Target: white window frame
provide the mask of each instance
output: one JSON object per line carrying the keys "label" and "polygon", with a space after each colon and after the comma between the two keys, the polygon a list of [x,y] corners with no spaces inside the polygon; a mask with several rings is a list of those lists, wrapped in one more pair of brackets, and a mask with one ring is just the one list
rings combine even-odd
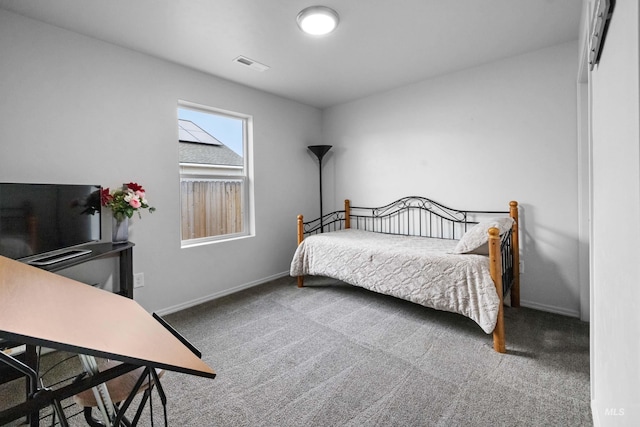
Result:
{"label": "white window frame", "polygon": [[224,116],[242,121],[243,125],[243,166],[210,165],[189,163],[179,163],[179,172],[180,192],[179,196],[180,206],[182,202],[181,186],[182,180],[223,179],[242,180],[242,227],[243,231],[239,233],[232,233],[221,235],[187,239],[182,236],[182,215],[180,211],[180,228],[181,248],[185,248],[233,240],[254,236],[254,193],[252,160],[253,148],[253,116],[221,109],[187,101],[179,100],[178,108],[193,110],[208,114]]}

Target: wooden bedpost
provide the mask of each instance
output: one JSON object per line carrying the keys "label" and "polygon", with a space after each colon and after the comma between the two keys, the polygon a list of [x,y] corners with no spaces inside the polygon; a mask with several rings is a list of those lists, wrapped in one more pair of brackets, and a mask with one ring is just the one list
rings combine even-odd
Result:
{"label": "wooden bedpost", "polygon": [[345,199],[344,203],[345,211],[345,229],[350,229],[350,201],[349,199]]}
{"label": "wooden bedpost", "polygon": [[519,247],[519,232],[518,209],[518,205],[517,201],[510,201],[510,216],[514,219],[514,223],[512,227],[512,242],[513,264],[513,282],[510,293],[511,297],[511,307],[520,307],[520,292]]}
{"label": "wooden bedpost", "polygon": [[[302,242],[304,238],[304,234],[303,215],[298,215],[297,218],[297,243],[299,246]],[[302,276],[298,276],[297,279],[297,285],[299,288],[304,286],[304,277]]]}
{"label": "wooden bedpost", "polygon": [[494,350],[501,353],[506,353],[504,321],[503,294],[501,255],[501,241],[498,228],[493,227],[489,229],[489,242],[490,274],[495,284],[497,293],[499,298],[499,303],[498,316],[495,328],[493,332],[493,336]]}

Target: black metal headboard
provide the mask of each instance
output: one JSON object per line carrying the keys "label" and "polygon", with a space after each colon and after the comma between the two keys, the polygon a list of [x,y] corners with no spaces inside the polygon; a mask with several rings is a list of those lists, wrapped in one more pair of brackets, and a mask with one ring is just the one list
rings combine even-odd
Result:
{"label": "black metal headboard", "polygon": [[389,234],[395,234],[448,239],[459,239],[466,232],[470,225],[476,224],[481,216],[487,214],[509,215],[509,211],[477,211],[453,209],[427,198],[418,196],[404,197],[382,207],[357,207],[349,205],[349,200],[345,201],[345,209],[323,215],[322,220],[318,218],[304,223],[304,235],[311,235],[326,231],[333,231],[350,228]]}

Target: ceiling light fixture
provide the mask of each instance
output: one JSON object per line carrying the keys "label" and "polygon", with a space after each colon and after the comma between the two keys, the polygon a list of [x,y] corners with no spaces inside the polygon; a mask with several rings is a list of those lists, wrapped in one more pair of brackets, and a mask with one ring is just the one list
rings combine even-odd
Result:
{"label": "ceiling light fixture", "polygon": [[336,11],[330,8],[323,6],[312,6],[302,10],[297,17],[297,22],[300,29],[304,32],[311,35],[325,35],[333,31],[337,26],[339,21],[339,17]]}

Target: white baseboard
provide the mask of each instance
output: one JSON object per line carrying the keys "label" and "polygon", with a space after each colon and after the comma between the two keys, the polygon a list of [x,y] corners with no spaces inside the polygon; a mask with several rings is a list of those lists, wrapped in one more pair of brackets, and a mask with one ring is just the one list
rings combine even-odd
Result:
{"label": "white baseboard", "polygon": [[565,308],[533,302],[531,301],[521,300],[521,306],[534,309],[572,317],[580,318],[580,314],[579,310],[570,310]]}
{"label": "white baseboard", "polygon": [[179,304],[155,311],[156,314],[162,316],[176,312],[225,296],[274,280],[289,275],[288,271],[280,273],[264,278],[221,291],[196,299]]}

